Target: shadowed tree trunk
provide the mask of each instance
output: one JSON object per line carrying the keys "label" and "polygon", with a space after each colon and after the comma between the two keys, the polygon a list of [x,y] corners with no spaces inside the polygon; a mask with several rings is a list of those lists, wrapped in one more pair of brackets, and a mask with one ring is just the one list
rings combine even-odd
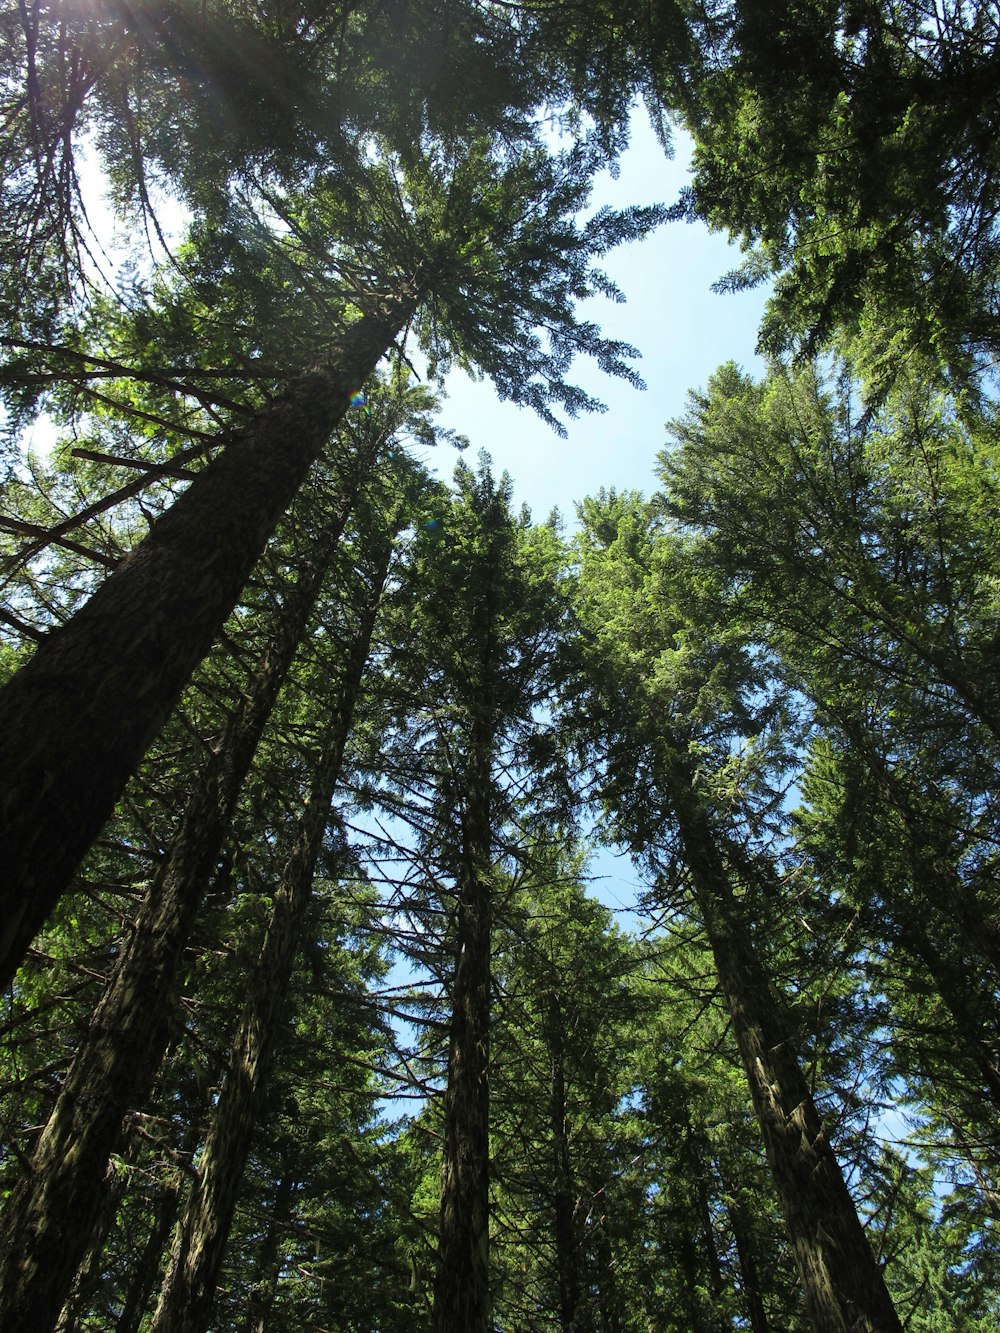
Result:
{"label": "shadowed tree trunk", "polygon": [[111,813],[128,780],[235,605],[266,542],[348,407],[351,394],[366,380],[415,309],[416,297],[410,292],[385,299],[377,312],[367,314],[340,334],[324,363],[301,376],[245,429],[233,433],[225,447],[71,620],[49,635],[0,693],[0,816],[6,836],[0,886],[0,984],[9,983],[33,937],[70,882],[78,864]]}
{"label": "shadowed tree trunk", "polygon": [[34,1153],[31,1172],[7,1204],[0,1234],[0,1327],[22,1325],[40,1331],[50,1327],[69,1290],[106,1197],[108,1161],[120,1138],[125,1111],[145,1101],[170,1037],[177,974],[191,928],[230,826],[244,779],[322,587],[356,489],[355,480],[306,558],[306,569],[282,603],[270,641],[217,750],[208,758],[107,988],[96,1009]]}
{"label": "shadowed tree trunk", "polygon": [[115,1333],[138,1333],[151,1296],[155,1288],[162,1255],[176,1217],[179,1201],[179,1183],[174,1183],[164,1188],[158,1202],[154,1224],[151,1229],[138,1264],[130,1275],[123,1308],[115,1326]]}
{"label": "shadowed tree trunk", "polygon": [[566,1111],[565,1061],[563,1039],[563,1016],[557,994],[550,997],[547,1031],[547,1040],[551,1061],[550,1101],[549,1112],[553,1140],[554,1196],[554,1233],[558,1279],[560,1325],[564,1333],[573,1333],[577,1326],[576,1320],[582,1285],[580,1270],[580,1251],[576,1230],[576,1213]]}
{"label": "shadowed tree trunk", "polygon": [[355,635],[322,752],[318,759],[305,809],[300,819],[292,851],[275,894],[272,913],[254,972],[248,1001],[239,1022],[228,1067],[184,1214],[177,1228],[150,1333],[202,1333],[206,1329],[272,1055],[275,1036],[284,1007],[311,894],[315,867],[328,823],[331,800],[336,787],[391,554],[391,543],[387,540],[367,605]]}
{"label": "shadowed tree trunk", "polygon": [[489,1097],[488,1078],[491,983],[492,894],[490,878],[491,850],[491,729],[485,704],[474,727],[463,825],[456,940],[456,958],[451,997],[452,1004],[445,1111],[439,1246],[435,1279],[432,1325],[435,1333],[490,1333],[489,1256]]}
{"label": "shadowed tree trunk", "polygon": [[686,861],[732,1019],[734,1031],[804,1289],[808,1313],[816,1333],[902,1333],[900,1324],[803,1074],[789,1035],[789,1022],[758,959],[707,814],[684,763],[678,758],[681,748],[673,744],[667,781]]}
{"label": "shadowed tree trunk", "polygon": [[273,1195],[266,1236],[261,1244],[256,1261],[258,1277],[251,1290],[244,1333],[267,1333],[276,1297],[281,1264],[280,1245],[285,1236],[287,1224],[291,1216],[291,1204],[294,1181],[292,1168],[284,1153],[281,1174]]}
{"label": "shadowed tree trunk", "polygon": [[753,1243],[751,1225],[744,1209],[737,1200],[727,1207],[736,1248],[740,1274],[740,1284],[745,1307],[745,1313],[753,1333],[770,1333],[770,1326],[767,1319]]}

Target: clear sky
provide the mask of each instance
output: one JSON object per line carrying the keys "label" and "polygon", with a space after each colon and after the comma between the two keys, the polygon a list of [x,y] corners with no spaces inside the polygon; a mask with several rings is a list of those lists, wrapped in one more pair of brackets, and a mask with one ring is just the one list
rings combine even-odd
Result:
{"label": "clear sky", "polygon": [[[710,284],[739,263],[741,252],[701,223],[669,222],[648,238],[613,250],[602,265],[627,297],[622,306],[602,298],[586,303],[585,316],[598,322],[607,336],[628,341],[643,353],[636,367],[648,386],[644,392],[602,374],[588,358],[576,361],[569,378],[608,404],[608,411],[567,422],[570,437],[563,441],[530,410],[499,401],[491,385],[455,371],[449,379],[440,422],[468,436],[471,447],[467,462],[483,447],[491,454],[496,472],[506,469],[513,478],[515,503],[527,503],[539,522],[556,506],[571,521],[574,503],[603,486],[639,489],[648,495],[656,486],[651,467],[664,440],[664,423],[683,412],[688,390],[703,386],[715,367],[730,359],[756,373],[764,368],[755,354],[756,333],[766,297],[764,288],[737,294],[715,294]],[[632,139],[616,181],[605,173],[594,190],[593,207],[675,202],[687,176],[691,141],[678,137],[673,160],[667,160],[641,108],[634,116]],[[454,464],[454,452],[444,448],[425,460],[447,477]]]}

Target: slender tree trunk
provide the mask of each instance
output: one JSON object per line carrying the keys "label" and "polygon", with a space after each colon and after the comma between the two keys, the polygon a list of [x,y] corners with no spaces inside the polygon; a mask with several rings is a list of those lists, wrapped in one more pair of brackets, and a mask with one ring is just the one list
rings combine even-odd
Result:
{"label": "slender tree trunk", "polygon": [[716,1312],[723,1285],[720,1261],[711,1217],[709,1193],[705,1180],[706,1168],[704,1134],[697,1134],[691,1120],[689,1106],[684,1107],[684,1157],[692,1194],[688,1207],[691,1219],[697,1216],[698,1225],[687,1230],[682,1245],[692,1333],[715,1333],[721,1326]]}
{"label": "slender tree trunk", "polygon": [[158,1201],[155,1220],[138,1263],[130,1274],[124,1305],[115,1327],[115,1333],[137,1333],[155,1287],[163,1253],[168,1242],[179,1204],[179,1187],[176,1183],[164,1189]]}
{"label": "slender tree trunk", "polygon": [[733,1026],[806,1297],[807,1310],[816,1333],[901,1333],[901,1327],[834,1153],[830,1146],[789,1036],[789,1022],[754,951],[743,914],[733,892],[709,820],[684,764],[675,757],[670,763],[671,796],[685,854]]}
{"label": "slender tree trunk", "polygon": [[553,1146],[554,1192],[554,1233],[558,1279],[560,1324],[564,1333],[573,1333],[577,1326],[577,1314],[582,1286],[580,1271],[580,1255],[577,1236],[575,1203],[566,1114],[566,1095],[563,1038],[563,1017],[557,994],[550,997],[547,1042],[551,1056],[550,1119]]}
{"label": "slender tree trunk", "polygon": [[45,639],[30,660],[0,692],[0,821],[4,828],[4,853],[0,881],[0,984],[8,984],[34,936],[70,882],[78,864],[110,815],[128,780],[236,603],[266,542],[348,407],[350,395],[368,377],[416,306],[410,293],[388,300],[344,331],[323,364],[298,378],[285,393],[236,434],[73,618]]}
{"label": "slender tree trunk", "polygon": [[723,1174],[723,1186],[733,1200],[727,1208],[736,1248],[740,1275],[740,1284],[745,1306],[744,1312],[749,1321],[753,1333],[770,1333],[756,1258],[752,1225],[743,1206],[735,1195],[734,1189]]}
{"label": "slender tree trunk", "polygon": [[176,978],[190,930],[229,827],[246,774],[321,589],[355,489],[354,485],[317,541],[304,574],[285,598],[270,642],[216,752],[207,761],[106,990],[96,1009],[34,1153],[31,1172],[8,1202],[0,1235],[0,1327],[29,1327],[36,1333],[49,1328],[67,1295],[106,1194],[108,1161],[120,1138],[125,1112],[146,1099],[170,1036]]}
{"label": "slender tree trunk", "polygon": [[950,854],[935,845],[929,830],[927,814],[920,809],[920,798],[911,781],[872,746],[862,729],[838,716],[837,721],[866,763],[889,806],[897,812],[905,828],[909,843],[909,856],[915,879],[929,902],[949,912],[960,930],[966,950],[989,965],[996,977],[1000,978],[1000,928],[993,913],[988,913],[973,892],[961,882]]}
{"label": "slender tree trunk", "polygon": [[452,986],[447,1085],[444,1101],[444,1132],[439,1241],[434,1290],[432,1325],[434,1333],[490,1333],[489,1248],[489,1094],[488,1077],[491,1007],[491,943],[492,939],[491,826],[492,694],[488,684],[494,671],[490,655],[493,604],[488,591],[484,599],[484,654],[478,665],[482,670],[483,692],[471,731],[467,794],[462,821],[462,851],[459,871],[455,969]]}
{"label": "slender tree trunk", "polygon": [[606,1228],[601,1224],[598,1229],[597,1257],[599,1266],[598,1301],[603,1333],[622,1333],[624,1322],[622,1310],[622,1299],[616,1274],[613,1252]]}
{"label": "slender tree trunk", "polygon": [[763,1300],[759,1275],[745,1218],[738,1210],[730,1209],[730,1218],[736,1247],[746,1314],[754,1333],[771,1333]]}
{"label": "slender tree trunk", "polygon": [[[954,962],[945,960],[939,947],[916,922],[907,920],[897,925],[900,948],[926,971],[940,1000],[955,1022],[954,1036],[978,1072],[981,1083],[981,1090],[992,1104],[992,1110],[985,1108],[988,1115],[1000,1111],[1000,1066],[998,1062],[995,1028],[990,1032],[963,982],[965,978],[957,974]],[[963,958],[960,967],[968,964]],[[991,1008],[996,1008],[991,999]]]}
{"label": "slender tree trunk", "polygon": [[293,1183],[293,1173],[286,1158],[282,1165],[282,1173],[277,1183],[268,1220],[268,1229],[257,1256],[256,1263],[258,1279],[252,1288],[249,1299],[245,1333],[267,1333],[276,1297],[280,1270],[280,1245],[286,1234],[287,1224],[290,1218]]}
{"label": "slender tree trunk", "polygon": [[104,1274],[103,1253],[109,1234],[112,1230],[126,1189],[126,1179],[117,1175],[114,1184],[105,1190],[99,1217],[95,1221],[88,1238],[88,1251],[76,1274],[55,1326],[55,1333],[78,1333],[81,1318],[85,1316]]}
{"label": "slender tree trunk", "polygon": [[311,896],[316,861],[320,851],[370,645],[381,592],[388,568],[391,546],[388,540],[368,605],[356,633],[345,675],[338,688],[339,696],[291,852],[274,899],[272,913],[258,959],[248,1000],[239,1022],[228,1067],[184,1215],[178,1226],[150,1333],[203,1333],[208,1321],[264,1087]]}

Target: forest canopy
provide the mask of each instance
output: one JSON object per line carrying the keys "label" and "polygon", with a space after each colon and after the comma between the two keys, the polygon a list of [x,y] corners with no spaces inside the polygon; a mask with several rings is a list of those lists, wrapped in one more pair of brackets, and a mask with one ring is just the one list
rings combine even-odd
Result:
{"label": "forest canopy", "polygon": [[[561,3],[20,0],[0,12],[0,467],[0,960],[5,988],[0,1053],[0,1327],[16,1332],[645,1333],[992,1333],[1000,1323],[1000,683],[1000,434],[996,408],[1000,11],[991,3]],[[681,219],[726,233],[744,252],[720,292],[769,283],[756,376],[725,359],[647,449],[650,494],[616,488],[610,484],[539,523],[476,442],[476,419],[446,431],[437,419],[448,374],[470,372],[562,434],[603,406],[581,364],[641,389],[633,342],[605,335],[584,302],[623,296],[604,268],[611,252]],[[666,150],[681,131],[693,141],[690,182],[669,205],[596,205],[595,182],[619,163],[640,101]],[[611,857],[641,885],[632,911],[618,915],[597,883]],[[127,237],[113,264],[89,203],[97,176]],[[426,460],[471,443],[448,483]]]}

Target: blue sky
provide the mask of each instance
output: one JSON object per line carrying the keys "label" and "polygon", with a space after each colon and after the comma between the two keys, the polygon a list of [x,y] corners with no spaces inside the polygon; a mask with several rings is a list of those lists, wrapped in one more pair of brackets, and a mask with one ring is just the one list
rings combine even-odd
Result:
{"label": "blue sky", "polygon": [[[664,440],[664,423],[683,412],[688,390],[702,386],[715,368],[730,358],[756,374],[764,368],[755,354],[756,333],[766,297],[764,289],[724,295],[711,292],[711,284],[740,261],[739,250],[700,223],[667,223],[651,236],[613,251],[602,265],[627,297],[622,306],[601,298],[585,303],[585,316],[598,322],[607,336],[633,343],[643,354],[636,367],[648,386],[644,393],[603,375],[590,361],[577,361],[570,379],[608,404],[608,411],[568,421],[569,439],[561,440],[532,411],[499,401],[489,382],[474,382],[461,371],[450,376],[440,422],[469,436],[472,453],[484,448],[491,454],[496,471],[507,470],[513,478],[515,503],[528,503],[537,521],[557,506],[570,521],[575,503],[603,485],[651,492],[656,487],[651,467]],[[691,141],[678,136],[673,160],[667,160],[641,109],[633,117],[632,139],[616,181],[605,172],[594,191],[592,207],[674,202],[687,178]],[[425,460],[444,475],[450,475],[454,456],[448,449]]]}

